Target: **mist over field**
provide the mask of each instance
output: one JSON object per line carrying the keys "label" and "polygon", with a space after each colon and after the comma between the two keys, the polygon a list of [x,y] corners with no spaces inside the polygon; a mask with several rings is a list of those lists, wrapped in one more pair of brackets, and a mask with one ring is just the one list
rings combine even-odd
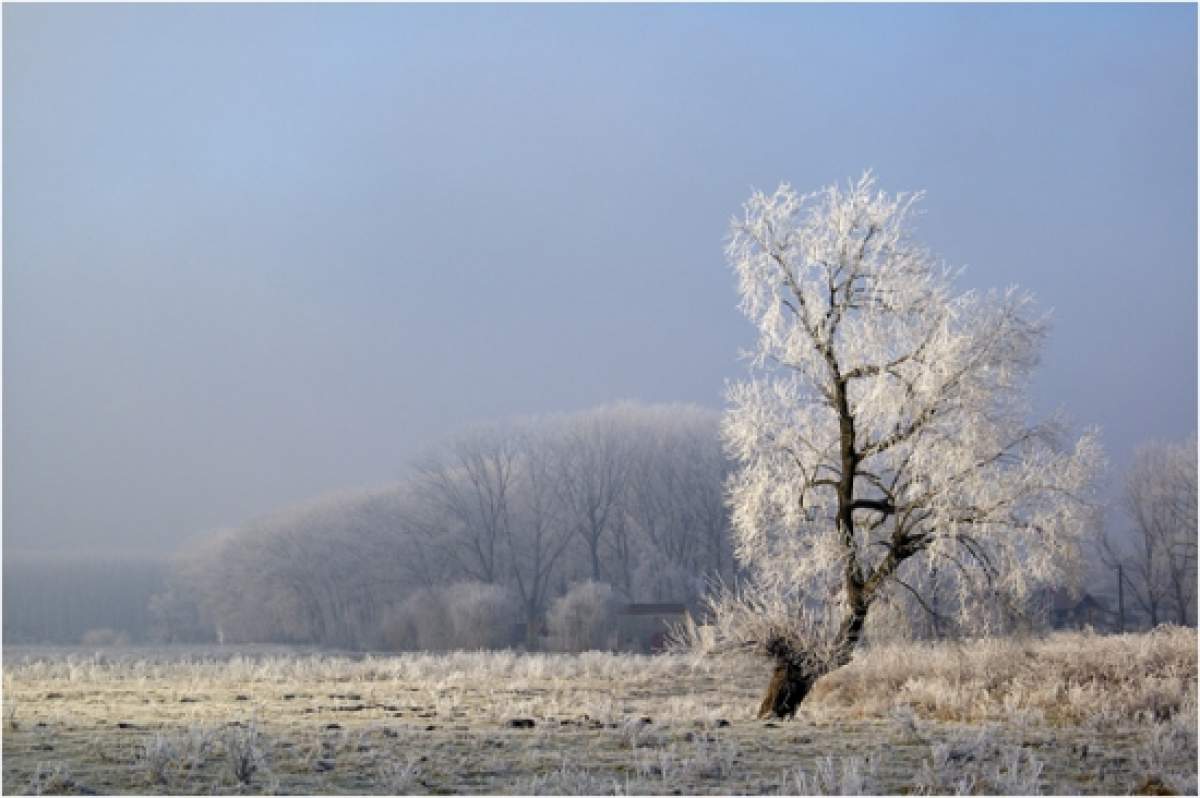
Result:
{"label": "mist over field", "polygon": [[[20,581],[23,559],[167,559],[290,507],[351,490],[400,490],[417,461],[469,427],[634,401],[724,407],[724,384],[744,371],[736,355],[751,342],[721,250],[728,221],[752,187],[816,187],[872,167],[887,188],[926,190],[918,234],[949,264],[966,264],[964,288],[1023,285],[1053,321],[1030,397],[1036,414],[1062,409],[1076,430],[1097,425],[1110,465],[1103,488],[1110,534],[1131,532],[1120,486],[1139,444],[1186,439],[1196,429],[1195,43],[1186,8],[518,8],[390,7],[336,8],[28,8],[5,8],[4,481],[5,581]],[[82,635],[81,620],[52,636]]]}
{"label": "mist over field", "polygon": [[927,191],[918,233],[948,264],[968,266],[967,287],[1024,286],[1054,321],[1032,396],[1040,413],[1063,407],[1079,427],[1098,425],[1117,474],[1142,441],[1184,437],[1195,428],[1195,46],[1188,8],[456,8],[22,7],[5,8],[4,132],[5,550],[173,552],[184,542],[330,491],[391,484],[422,450],[473,423],[583,409],[624,399],[724,407],[723,382],[744,372],[736,354],[752,340],[721,251],[729,220],[752,188],[771,189],[784,179],[805,191],[874,169],[886,189]]}
{"label": "mist over field", "polygon": [[1196,791],[1197,45],[1194,6],[46,5],[3,7],[3,612],[5,792],[159,792],[878,793]]}

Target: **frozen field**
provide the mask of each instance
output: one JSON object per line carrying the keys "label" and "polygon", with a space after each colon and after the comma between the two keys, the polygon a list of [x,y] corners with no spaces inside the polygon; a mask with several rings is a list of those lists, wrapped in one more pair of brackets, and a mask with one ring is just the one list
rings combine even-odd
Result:
{"label": "frozen field", "polygon": [[271,649],[111,649],[103,652],[11,647],[4,650],[3,788],[5,792],[190,793],[863,793],[1128,793],[1140,790],[1196,791],[1196,633],[1177,629],[1117,638],[1062,634],[1040,640],[884,647],[862,652],[852,665],[825,678],[793,722],[763,722],[753,717],[770,669],[764,661],[660,656],[467,653],[445,655],[343,656]]}

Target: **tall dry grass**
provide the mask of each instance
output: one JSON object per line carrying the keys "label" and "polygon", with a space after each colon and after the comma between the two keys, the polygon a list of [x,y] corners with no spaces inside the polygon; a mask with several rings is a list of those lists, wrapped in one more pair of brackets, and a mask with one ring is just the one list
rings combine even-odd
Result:
{"label": "tall dry grass", "polygon": [[954,642],[885,644],[862,651],[850,664],[823,677],[815,687],[807,703],[815,709],[847,711],[857,716],[886,716],[901,706],[933,719],[970,722],[1008,720],[1023,713],[1040,717],[1052,725],[1130,721],[1153,722],[1196,711],[1197,681],[1197,630],[1177,627],[1162,627],[1149,633],[1107,636],[1084,632],[1060,632],[1041,638],[1007,638]]}

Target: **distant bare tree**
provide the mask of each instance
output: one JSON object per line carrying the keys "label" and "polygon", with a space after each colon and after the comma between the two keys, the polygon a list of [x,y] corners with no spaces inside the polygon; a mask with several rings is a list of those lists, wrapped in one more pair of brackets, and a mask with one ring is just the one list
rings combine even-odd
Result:
{"label": "distant bare tree", "polygon": [[423,505],[424,511],[418,524],[427,538],[444,551],[464,577],[491,584],[501,576],[502,549],[512,519],[510,505],[518,453],[511,434],[498,427],[477,429],[457,437],[448,446],[427,456],[415,469],[414,488]]}
{"label": "distant bare tree", "polygon": [[555,489],[555,461],[546,431],[531,422],[515,433],[521,456],[515,500],[515,517],[505,528],[505,541],[510,580],[523,608],[527,642],[531,644],[537,639],[538,629],[551,597],[553,581],[563,557],[572,539],[572,529],[563,519]]}
{"label": "distant bare tree", "polygon": [[[606,575],[602,563],[605,546],[610,543],[621,512],[629,473],[631,445],[628,435],[622,434],[622,420],[628,417],[630,405],[615,405],[571,416],[561,421],[556,438],[556,485],[567,522],[586,548],[592,581],[601,581]],[[628,590],[630,579],[629,547],[617,540],[618,568],[614,577],[620,587]]]}
{"label": "distant bare tree", "polygon": [[1129,595],[1153,627],[1168,619],[1180,625],[1190,625],[1196,622],[1197,517],[1197,480],[1196,441],[1195,436],[1181,443],[1153,442],[1139,448],[1124,483],[1121,505],[1131,525],[1129,537],[1121,539],[1106,535],[1102,538],[1102,556],[1109,567],[1121,566]]}
{"label": "distant bare tree", "polygon": [[[644,408],[637,431],[626,508],[632,523],[644,538],[642,563],[664,561],[677,571],[690,573],[701,583],[708,577],[732,577],[734,565],[724,484],[731,466],[722,451],[718,433],[720,416],[717,412],[683,404]],[[686,600],[698,592],[694,590],[687,595],[674,595],[669,598]]]}

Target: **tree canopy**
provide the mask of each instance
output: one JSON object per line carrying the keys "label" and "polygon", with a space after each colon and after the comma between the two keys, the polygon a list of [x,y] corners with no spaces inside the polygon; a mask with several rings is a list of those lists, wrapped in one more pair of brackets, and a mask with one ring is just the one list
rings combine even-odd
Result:
{"label": "tree canopy", "polygon": [[912,217],[920,194],[886,195],[868,172],[856,181],[802,196],[785,183],[772,194],[754,193],[733,225],[726,253],[737,277],[742,309],[758,329],[757,345],[749,354],[752,376],[732,386],[722,436],[737,464],[730,495],[737,556],[752,571],[754,606],[826,607],[836,619],[838,660],[858,641],[868,609],[877,599],[909,597],[925,608],[976,628],[996,620],[1038,586],[1068,580],[1077,565],[1091,482],[1103,458],[1094,432],[1067,444],[1062,422],[1028,423],[1027,382],[1047,330],[1028,293],[1013,288],[985,293],[955,290],[957,271],[942,264],[912,236]]}

